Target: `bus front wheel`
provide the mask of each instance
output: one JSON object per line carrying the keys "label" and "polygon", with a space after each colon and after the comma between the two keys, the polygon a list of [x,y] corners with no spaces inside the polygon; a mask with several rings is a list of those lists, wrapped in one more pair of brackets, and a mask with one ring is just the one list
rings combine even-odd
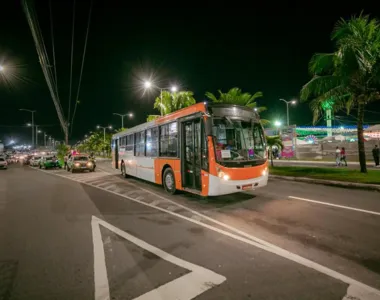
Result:
{"label": "bus front wheel", "polygon": [[163,184],[164,188],[167,192],[171,194],[175,194],[176,190],[174,173],[172,169],[170,168],[166,168],[163,174]]}

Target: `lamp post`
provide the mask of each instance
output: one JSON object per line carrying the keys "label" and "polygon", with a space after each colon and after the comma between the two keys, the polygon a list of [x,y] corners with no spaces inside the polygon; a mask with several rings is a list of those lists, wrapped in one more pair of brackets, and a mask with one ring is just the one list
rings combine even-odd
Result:
{"label": "lamp post", "polygon": [[292,100],[288,101],[284,99],[279,99],[279,100],[284,102],[286,103],[287,111],[287,125],[289,128],[289,104],[295,105],[297,102],[296,100]]}
{"label": "lamp post", "polygon": [[112,126],[105,127],[101,126],[99,126],[98,124],[97,129],[101,129],[99,128],[103,129],[104,141],[105,142],[106,138],[105,140],[106,129],[109,128],[107,129],[112,129]]}
{"label": "lamp post", "polygon": [[133,117],[133,113],[122,114],[116,113],[112,113],[115,115],[117,115],[121,117],[121,126],[122,124],[121,128],[124,128],[124,117],[127,116],[131,118]]}
{"label": "lamp post", "polygon": [[32,115],[32,121],[31,125],[32,129],[32,148],[34,145],[34,114],[36,111],[37,110],[22,109],[24,108],[18,110],[22,111],[26,111],[31,113]]}
{"label": "lamp post", "polygon": [[155,85],[150,81],[145,81],[144,84],[144,88],[146,89],[155,88],[160,90],[160,95],[161,107],[160,112],[162,117],[163,114],[162,93],[164,90],[168,90],[172,92],[176,92],[178,90],[177,86],[172,86],[168,88],[165,88],[159,87]]}

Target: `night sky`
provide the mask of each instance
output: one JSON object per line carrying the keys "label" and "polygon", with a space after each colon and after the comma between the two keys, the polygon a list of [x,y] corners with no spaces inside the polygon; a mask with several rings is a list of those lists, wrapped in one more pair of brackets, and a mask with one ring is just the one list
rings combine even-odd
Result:
{"label": "night sky", "polygon": [[[262,91],[264,95],[258,103],[269,108],[263,117],[272,120],[277,119],[286,120],[286,106],[279,98],[291,99],[297,98],[302,85],[310,79],[307,68],[310,57],[316,52],[331,52],[330,32],[339,17],[347,18],[362,11],[378,18],[375,8],[358,1],[355,7],[346,3],[333,8],[319,2],[289,5],[266,1],[266,6],[251,2],[249,7],[232,1],[229,5],[220,2],[172,2],[151,4],[147,2],[113,1],[94,1],[90,29],[77,113],[70,141],[76,141],[98,125],[120,127],[120,117],[112,116],[113,112],[124,113],[133,112],[136,118],[126,121],[125,126],[129,127],[145,121],[147,114],[155,113],[152,108],[157,92],[142,96],[138,81],[153,76],[157,84],[164,87],[175,84],[194,92],[197,101],[203,101],[206,91],[216,92],[219,88],[225,91],[233,87],[239,87],[248,92]],[[20,2],[11,0],[1,4],[0,33],[0,64],[13,65],[17,76],[12,82],[12,87],[0,81],[0,138],[6,141],[12,138],[19,142],[30,142],[30,129],[24,125],[30,121],[30,113],[17,111],[21,108],[36,109],[35,123],[42,125],[41,129],[59,140],[63,138],[57,115],[40,67],[33,39]],[[67,116],[69,93],[70,65],[73,0],[52,1],[55,47],[59,94],[64,111]],[[77,0],[76,9],[72,100],[76,97],[90,2]],[[36,0],[38,18],[51,61],[52,53],[50,33],[49,1]],[[291,109],[291,122],[300,125],[311,125],[311,113],[307,104],[299,104]],[[365,121],[374,122],[380,119],[380,102],[368,108]],[[342,111],[343,122],[353,125],[354,118],[347,118]]]}

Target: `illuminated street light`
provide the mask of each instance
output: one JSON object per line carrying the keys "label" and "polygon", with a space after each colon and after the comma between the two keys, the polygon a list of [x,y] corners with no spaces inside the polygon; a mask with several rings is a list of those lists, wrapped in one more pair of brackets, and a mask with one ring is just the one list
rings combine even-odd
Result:
{"label": "illuminated street light", "polygon": [[162,91],[167,90],[172,92],[176,92],[178,91],[178,87],[174,85],[170,87],[166,88],[159,87],[155,85],[150,81],[145,81],[144,84],[144,88],[146,89],[155,88],[160,90],[161,110],[160,108],[161,117],[163,115],[162,102]]}
{"label": "illuminated street light", "polygon": [[124,117],[127,116],[131,118],[133,117],[133,113],[120,114],[118,113],[114,113],[112,114],[117,115],[121,117],[121,124],[122,124],[121,128],[124,128]]}
{"label": "illuminated street light", "polygon": [[22,108],[18,110],[21,111],[25,111],[31,113],[32,117],[32,122],[27,124],[27,126],[31,126],[32,128],[32,147],[33,147],[35,143],[34,136],[34,129],[35,131],[34,124],[34,114],[36,111],[37,110],[33,110]]}
{"label": "illuminated street light", "polygon": [[287,111],[287,125],[289,128],[289,104],[295,105],[298,102],[295,100],[286,101],[285,99],[279,99],[279,100],[284,102],[286,103]]}
{"label": "illuminated street light", "polygon": [[112,126],[105,127],[97,125],[97,129],[103,129],[104,137],[104,143],[106,139],[105,140],[106,129],[109,128],[107,129],[112,129]]}
{"label": "illuminated street light", "polygon": [[279,127],[283,124],[279,121],[275,121],[274,123],[276,127]]}
{"label": "illuminated street light", "polygon": [[4,67],[0,65],[0,72],[2,72],[6,69]]}

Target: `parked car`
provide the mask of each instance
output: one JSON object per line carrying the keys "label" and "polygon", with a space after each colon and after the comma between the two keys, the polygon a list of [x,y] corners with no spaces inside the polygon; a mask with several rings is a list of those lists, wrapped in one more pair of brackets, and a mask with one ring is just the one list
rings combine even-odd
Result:
{"label": "parked car", "polygon": [[4,157],[0,157],[0,169],[6,169],[8,168],[8,164],[5,158]]}
{"label": "parked car", "polygon": [[40,159],[39,163],[39,167],[40,169],[42,168],[46,169],[51,168],[61,168],[61,166],[58,160],[55,156],[44,156]]}
{"label": "parked car", "polygon": [[39,165],[39,161],[40,163],[41,156],[38,156],[36,155],[32,157],[30,161],[30,165],[33,167],[38,167]]}
{"label": "parked car", "polygon": [[79,154],[77,155],[73,155],[68,159],[67,164],[67,171],[70,172],[70,170],[73,174],[75,171],[80,171],[82,172],[86,170],[93,172],[95,168],[95,166],[91,159],[88,155]]}

